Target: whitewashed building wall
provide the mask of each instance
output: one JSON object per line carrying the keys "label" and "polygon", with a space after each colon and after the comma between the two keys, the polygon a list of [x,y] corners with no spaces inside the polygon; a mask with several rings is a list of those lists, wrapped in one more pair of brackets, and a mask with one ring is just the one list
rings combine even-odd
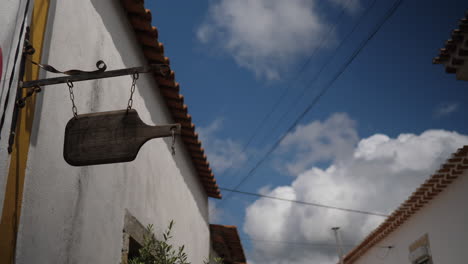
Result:
{"label": "whitewashed building wall", "polygon": [[[369,250],[354,263],[359,264],[402,264],[411,263],[409,258],[410,252],[409,248],[411,244],[427,233],[428,237],[430,254],[432,258],[433,264],[455,264],[468,263],[466,255],[468,247],[468,170],[465,170],[463,174],[433,199],[398,228],[376,245]],[[393,246],[391,250],[384,248],[388,246]]]}
{"label": "whitewashed building wall", "polygon": [[[189,157],[180,141],[176,143],[176,156],[172,156],[170,150],[170,139],[152,139],[142,147],[135,162],[81,167],[70,166],[63,160],[63,146],[65,125],[72,116],[67,85],[63,84],[45,87],[38,97],[27,167],[17,249],[17,263],[119,263],[121,258],[122,238],[125,210],[127,210],[144,225],[153,224],[158,232],[163,231],[171,219],[175,220],[174,235],[174,245],[185,245],[191,263],[198,264],[207,258],[210,252],[207,197]],[[82,69],[95,70],[95,61],[104,60],[110,70],[144,65],[146,63],[120,2],[116,0],[63,0],[51,2],[42,62],[60,69]],[[131,76],[75,83],[74,92],[78,113],[85,113],[125,109],[130,93]],[[140,74],[133,105],[147,125],[174,123],[151,75]],[[41,77],[53,77],[57,75],[48,73]]]}

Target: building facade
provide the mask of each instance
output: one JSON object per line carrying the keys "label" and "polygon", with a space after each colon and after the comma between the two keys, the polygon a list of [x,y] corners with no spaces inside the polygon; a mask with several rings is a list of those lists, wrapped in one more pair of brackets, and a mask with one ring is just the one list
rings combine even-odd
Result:
{"label": "building facade", "polygon": [[467,62],[468,56],[468,11],[466,11],[465,16],[460,19],[458,24],[458,28],[455,28],[451,33],[451,37],[445,42],[445,46],[440,49],[438,56],[433,59],[433,64],[440,64],[445,66],[445,71],[451,74],[455,74],[457,80],[461,80],[468,81],[468,66]]}
{"label": "building facade", "polygon": [[[0,192],[3,206],[0,230],[0,263],[67,263],[122,263],[130,238],[139,241],[132,219],[142,226],[153,224],[157,236],[174,220],[174,245],[184,245],[191,263],[201,263],[208,258],[211,250],[208,214],[208,197],[221,198],[219,190],[181,94],[173,72],[166,77],[156,74],[139,74],[132,105],[146,124],[155,125],[178,123],[182,125],[181,135],[176,137],[175,156],[171,152],[172,138],[158,138],[146,142],[133,162],[77,167],[69,165],[63,158],[63,148],[65,125],[73,117],[69,89],[65,83],[43,87],[41,92],[29,97],[20,112],[12,152],[8,157],[9,166],[0,173],[4,187]],[[97,60],[104,60],[110,70],[148,65],[150,63],[169,64],[169,59],[164,56],[164,46],[158,42],[158,30],[151,25],[151,12],[145,9],[142,0],[95,0],[75,1],[31,0],[31,15],[29,20],[31,43],[36,51],[28,59],[53,66],[58,69],[74,69],[93,70]],[[126,109],[132,82],[131,75],[74,83],[73,91],[78,114],[101,112]],[[26,60],[25,80],[56,77],[56,74],[44,72]]]}
{"label": "building facade", "polygon": [[348,253],[344,259],[345,264],[392,264],[396,263],[421,264],[456,263],[466,263],[465,251],[468,245],[468,210],[466,204],[468,200],[468,145],[457,151],[441,168],[424,183],[395,211],[375,230],[364,239],[362,243]]}

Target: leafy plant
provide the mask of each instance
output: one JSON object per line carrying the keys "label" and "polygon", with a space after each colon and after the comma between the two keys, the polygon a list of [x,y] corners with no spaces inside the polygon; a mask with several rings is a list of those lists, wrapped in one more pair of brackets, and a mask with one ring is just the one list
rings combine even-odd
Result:
{"label": "leafy plant", "polygon": [[129,264],[191,264],[187,260],[187,255],[184,251],[184,246],[181,246],[176,249],[168,242],[172,238],[171,233],[175,221],[171,221],[167,229],[163,234],[163,240],[157,240],[154,235],[152,225],[148,225],[146,234],[144,236],[144,242],[141,249],[139,251],[140,255],[137,257],[129,260]]}
{"label": "leafy plant", "polygon": [[[169,224],[168,228],[163,234],[163,240],[157,240],[154,235],[154,229],[152,225],[148,225],[146,229],[146,233],[144,235],[144,241],[141,249],[139,249],[139,256],[135,258],[129,260],[129,264],[190,264],[187,260],[187,255],[184,251],[185,247],[181,246],[176,249],[168,242],[172,237],[171,232],[174,225],[173,219]],[[223,258],[214,258],[213,260],[215,264],[223,264]],[[209,261],[204,261],[205,264],[209,264]]]}

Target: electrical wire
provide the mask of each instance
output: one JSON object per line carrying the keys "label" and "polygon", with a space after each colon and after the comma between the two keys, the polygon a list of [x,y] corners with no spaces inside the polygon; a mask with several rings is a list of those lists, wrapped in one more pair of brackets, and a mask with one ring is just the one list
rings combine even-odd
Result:
{"label": "electrical wire", "polygon": [[[372,9],[376,2],[376,0],[373,0],[370,5],[366,8],[365,12],[361,15],[358,21],[354,26],[350,32],[343,38],[338,46],[334,51],[333,55],[327,60],[327,63],[323,64],[319,70],[307,84],[303,88],[300,93],[288,106],[282,116],[278,120],[273,127],[273,129],[270,134],[274,135],[276,131],[280,126],[277,124],[281,124],[286,117],[291,111],[299,102],[305,95],[309,88],[313,86],[311,85],[316,82],[322,73],[331,63],[334,59],[338,53],[337,52],[355,31],[364,19],[369,11]],[[263,139],[259,145],[262,146],[269,137],[263,137]]]}
{"label": "electrical wire", "polygon": [[[334,49],[333,54],[314,76],[310,82],[302,88],[300,95],[295,98],[293,102],[287,107],[287,111],[283,113],[279,120],[275,123],[273,132],[270,134],[273,134],[279,126],[277,124],[282,122],[287,115],[293,107],[301,99],[302,99],[306,91],[310,88],[312,83],[315,82],[318,77],[323,71],[330,63],[335,57],[343,45],[355,31],[362,22],[367,15],[370,10],[372,9],[376,2],[376,0],[373,1],[360,16],[357,22],[352,29],[340,42],[340,44]],[[241,154],[245,152],[253,139],[255,138],[260,129],[273,112],[273,111],[284,97],[285,93],[283,93],[272,109],[268,113],[260,123],[261,125],[257,126],[252,135],[242,149]],[[315,54],[318,47],[317,47],[312,54],[301,68],[301,72],[310,63],[312,58]],[[263,145],[265,141],[268,137],[264,137],[260,145]],[[242,168],[237,168],[234,175],[238,173]],[[340,18],[343,14],[344,10],[343,8]],[[331,30],[334,30],[335,26],[333,26]],[[299,75],[297,73],[295,80]],[[290,85],[286,90],[289,90]],[[322,43],[319,46],[321,47]]]}
{"label": "electrical wire", "polygon": [[[233,189],[233,190],[237,190],[246,180],[252,176],[255,172],[266,160],[271,154],[279,145],[282,141],[298,124],[310,111],[318,102],[323,96],[331,87],[335,82],[344,72],[348,67],[362,51],[373,37],[377,34],[385,23],[396,11],[402,4],[403,0],[397,0],[389,10],[380,22],[368,37],[361,44],[343,65],[340,69],[331,80],[327,83],[316,97],[312,101],[304,111],[295,119],[293,123],[281,136],[268,150],[264,156],[257,162]],[[224,200],[228,200],[226,196]]]}
{"label": "electrical wire", "polygon": [[339,207],[315,203],[284,198],[266,195],[255,193],[248,192],[231,189],[220,187],[219,189],[230,192],[232,192],[246,195],[253,196],[270,199],[283,201],[300,204],[307,205],[324,208],[337,210],[354,213],[370,215],[384,217],[388,217],[388,215],[380,213],[373,212],[353,209]]}
{"label": "electrical wire", "polygon": [[387,258],[390,252],[394,247],[393,246],[390,246],[386,247],[387,251],[385,252],[383,256],[376,255],[375,257],[381,260],[383,260]]}
{"label": "electrical wire", "polygon": [[[275,243],[289,245],[293,247],[298,246],[303,246],[321,248],[331,248],[335,249],[337,245],[336,244],[316,243],[306,242],[288,241],[270,240],[253,238],[249,238],[241,237],[240,240],[243,241],[266,243]],[[374,246],[374,248],[385,249],[390,250],[395,247],[393,246]],[[342,247],[351,248],[358,246],[359,245],[353,244],[343,244]]]}
{"label": "electrical wire", "polygon": [[[318,50],[322,47],[326,40],[328,40],[332,33],[335,29],[338,24],[340,24],[342,19],[345,12],[345,7],[343,6],[341,11],[337,19],[338,22],[333,24],[330,28],[326,35],[322,36],[319,45],[316,46],[310,56],[306,59],[305,63],[301,66],[293,78],[290,78],[292,83],[286,87],[273,105],[263,118],[258,124],[254,131],[247,141],[247,142],[242,148],[240,154],[245,153],[247,149],[250,145],[255,137],[257,136],[257,132],[261,129],[269,118],[270,118],[274,111],[279,105],[293,86],[295,80],[297,80],[301,74],[305,71],[308,65],[312,62],[312,58],[314,58]],[[240,169],[238,168],[234,173],[230,173],[230,175],[234,175],[238,173]],[[229,175],[225,175],[226,177]]]}
{"label": "electrical wire", "polygon": [[[319,248],[336,248],[336,244],[313,243],[307,242],[284,241],[275,241],[262,239],[242,238],[239,240],[245,241],[249,241],[265,243],[269,243],[284,244],[292,246],[303,246]],[[354,245],[341,245],[341,246],[345,247],[349,247],[351,248],[356,246]]]}

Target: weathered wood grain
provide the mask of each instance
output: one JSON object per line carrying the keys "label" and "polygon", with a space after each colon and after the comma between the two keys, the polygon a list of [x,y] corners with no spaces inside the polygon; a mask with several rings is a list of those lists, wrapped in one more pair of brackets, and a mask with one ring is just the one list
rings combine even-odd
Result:
{"label": "weathered wood grain", "polygon": [[181,128],[180,124],[173,124],[157,126],[150,126],[145,124],[140,118],[136,110],[131,109],[127,113],[127,110],[122,110],[79,115],[75,118],[70,119],[66,126],[65,132],[64,153],[63,151],[64,158],[70,165],[77,166],[84,166],[102,164],[125,162],[131,161],[135,159],[142,145],[149,140],[155,138],[172,136],[171,129],[175,129],[175,134],[179,136]]}

